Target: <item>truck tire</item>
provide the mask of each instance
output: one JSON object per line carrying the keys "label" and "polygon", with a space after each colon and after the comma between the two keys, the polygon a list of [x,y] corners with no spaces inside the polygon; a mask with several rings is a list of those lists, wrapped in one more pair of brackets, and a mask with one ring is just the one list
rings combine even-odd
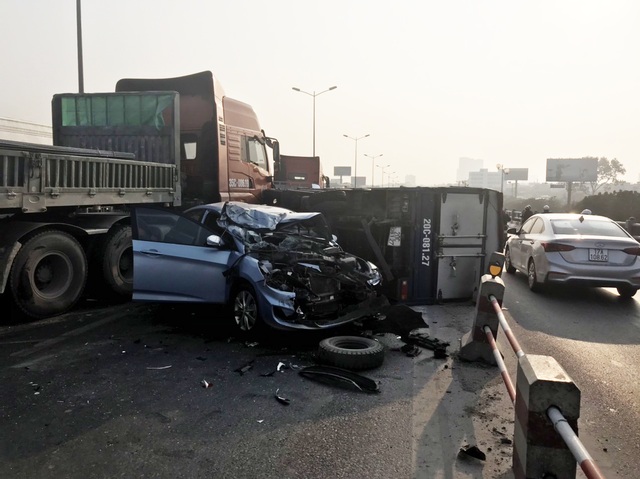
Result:
{"label": "truck tire", "polygon": [[75,238],[64,232],[48,230],[40,233],[27,240],[17,254],[10,273],[10,288],[16,306],[28,316],[39,319],[62,313],[73,307],[81,297],[87,281],[87,260],[83,248]]}
{"label": "truck tire", "polygon": [[319,343],[318,358],[323,363],[341,368],[352,370],[364,370],[378,367],[383,363],[384,357],[384,348],[379,342],[372,339],[356,336],[337,336],[324,339]]}
{"label": "truck tire", "polygon": [[131,296],[133,289],[133,259],[132,236],[131,227],[128,225],[115,225],[108,234],[103,244],[101,257],[102,263],[102,270],[104,281],[117,296],[128,298]]}

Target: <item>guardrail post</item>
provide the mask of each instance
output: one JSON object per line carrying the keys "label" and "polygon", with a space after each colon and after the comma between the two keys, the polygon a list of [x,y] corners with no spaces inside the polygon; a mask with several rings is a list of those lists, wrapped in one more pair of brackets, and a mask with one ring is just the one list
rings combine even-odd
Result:
{"label": "guardrail post", "polygon": [[516,389],[514,438],[513,469],[515,479],[538,479],[547,475],[559,478],[576,478],[576,459],[561,437],[555,430],[553,424],[546,414],[549,407],[554,406],[560,410],[576,434],[578,430],[577,423],[580,412],[580,391],[565,371],[552,356],[526,355],[519,358]]}
{"label": "guardrail post", "polygon": [[472,330],[463,337],[459,357],[464,360],[471,361],[479,360],[492,365],[497,365],[491,345],[484,330],[485,326],[489,327],[495,340],[497,333],[499,321],[489,296],[493,295],[501,305],[503,300],[505,285],[500,277],[489,274],[484,274],[481,279],[476,306],[476,310],[474,322]]}

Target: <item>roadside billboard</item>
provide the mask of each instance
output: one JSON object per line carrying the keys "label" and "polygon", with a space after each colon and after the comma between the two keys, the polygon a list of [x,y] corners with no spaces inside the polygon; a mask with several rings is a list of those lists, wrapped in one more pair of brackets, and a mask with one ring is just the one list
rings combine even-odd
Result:
{"label": "roadside billboard", "polygon": [[334,175],[335,177],[346,176],[351,176],[351,167],[349,166],[338,166],[334,167]]}
{"label": "roadside billboard", "polygon": [[528,181],[528,168],[504,168],[504,181]]}
{"label": "roadside billboard", "polygon": [[546,182],[576,182],[597,181],[597,172],[598,158],[580,158],[578,159],[547,159],[546,178]]}

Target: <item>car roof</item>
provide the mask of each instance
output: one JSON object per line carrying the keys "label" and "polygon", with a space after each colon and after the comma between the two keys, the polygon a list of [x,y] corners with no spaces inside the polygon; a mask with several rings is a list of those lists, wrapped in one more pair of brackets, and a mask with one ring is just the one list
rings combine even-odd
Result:
{"label": "car roof", "polygon": [[236,201],[229,201],[227,202],[219,202],[201,205],[191,208],[186,211],[192,211],[198,209],[204,209],[215,212],[221,215],[225,209],[225,204],[227,213],[234,211],[229,219],[234,223],[240,226],[258,229],[275,229],[275,225],[289,225],[293,223],[306,221],[323,215],[318,212],[295,212],[291,210],[277,206],[258,204],[252,204]]}
{"label": "car roof", "polygon": [[559,219],[575,219],[583,217],[585,221],[591,221],[596,220],[600,221],[604,220],[609,221],[614,221],[609,218],[604,216],[590,214],[572,213],[539,213],[532,216],[532,217],[539,217],[546,218],[550,220]]}

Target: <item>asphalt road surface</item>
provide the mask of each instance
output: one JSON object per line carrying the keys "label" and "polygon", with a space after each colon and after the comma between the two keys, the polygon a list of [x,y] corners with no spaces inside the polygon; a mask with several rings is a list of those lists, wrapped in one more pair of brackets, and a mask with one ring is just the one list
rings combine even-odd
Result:
{"label": "asphalt road surface", "polygon": [[[0,477],[15,478],[179,478],[464,478],[511,479],[511,446],[508,439],[513,431],[513,410],[496,367],[457,362],[458,339],[470,328],[475,309],[471,303],[418,307],[432,336],[451,343],[449,358],[437,359],[426,349],[415,358],[401,352],[395,335],[376,336],[387,347],[382,367],[362,373],[380,383],[379,395],[311,381],[298,375],[299,368],[316,364],[315,354],[321,334],[277,334],[262,338],[255,344],[238,337],[226,324],[221,309],[137,304],[103,304],[87,301],[71,313],[42,321],[18,322],[4,316],[0,331],[0,432]],[[485,461],[458,457],[459,448],[476,444],[487,456]],[[291,400],[286,407],[275,398],[276,394]],[[251,363],[244,375],[236,371]],[[287,367],[276,372],[280,362]]]}

